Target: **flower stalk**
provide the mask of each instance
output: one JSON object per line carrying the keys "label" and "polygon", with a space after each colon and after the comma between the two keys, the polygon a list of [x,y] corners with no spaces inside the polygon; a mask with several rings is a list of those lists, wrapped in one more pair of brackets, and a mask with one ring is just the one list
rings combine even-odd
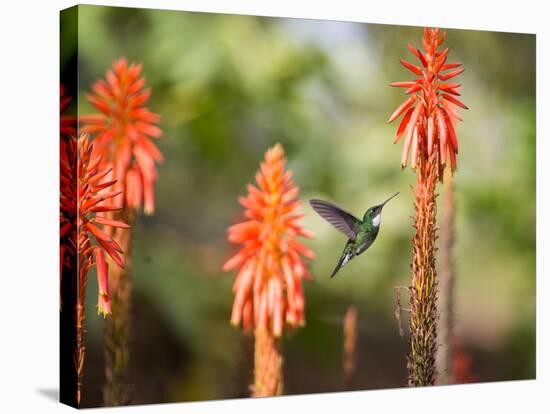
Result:
{"label": "flower stalk", "polygon": [[273,335],[270,331],[258,327],[254,332],[255,345],[254,350],[254,381],[252,397],[265,397],[282,395],[283,391],[283,364],[284,360],[281,350],[281,339]]}
{"label": "flower stalk", "polygon": [[436,373],[435,360],[437,345],[437,321],[438,315],[436,303],[437,299],[437,278],[435,266],[436,212],[435,195],[436,175],[436,164],[433,157],[427,160],[422,158],[418,159],[417,180],[415,188],[415,222],[414,227],[416,231],[413,240],[412,278],[410,302],[410,351],[407,361],[409,376],[408,382],[410,386],[434,385]]}
{"label": "flower stalk", "polygon": [[[112,236],[120,245],[123,250],[128,252],[125,268],[116,268],[110,275],[111,299],[111,305],[113,317],[104,324],[105,339],[105,375],[104,398],[105,405],[110,406],[127,405],[130,401],[131,390],[128,384],[128,373],[130,341],[132,281],[130,271],[132,254],[131,231],[123,229],[115,229]],[[114,213],[116,219],[120,219],[133,226],[135,222],[135,213],[133,209],[124,208],[119,212]]]}
{"label": "flower stalk", "polygon": [[394,143],[404,137],[401,159],[402,168],[406,167],[409,162],[417,177],[414,189],[415,203],[413,249],[411,269],[412,273],[410,292],[410,350],[407,357],[408,381],[410,386],[434,385],[436,376],[437,324],[439,315],[437,307],[438,281],[436,270],[436,208],[436,185],[438,180],[442,181],[446,164],[454,171],[457,165],[458,141],[453,120],[460,120],[456,107],[468,109],[458,98],[460,83],[446,82],[462,73],[461,63],[446,63],[450,48],[440,49],[447,34],[437,29],[425,28],[422,41],[423,51],[408,44],[409,51],[419,60],[420,66],[400,59],[403,66],[417,76],[413,81],[395,82],[390,86],[405,88],[405,94],[409,96],[390,116],[389,123],[403,116],[396,133]]}
{"label": "flower stalk", "polygon": [[343,382],[345,389],[351,389],[353,384],[353,379],[355,374],[356,366],[357,329],[357,318],[358,314],[357,307],[351,304],[348,308],[344,317],[343,330],[343,369],[342,374],[343,378]]}

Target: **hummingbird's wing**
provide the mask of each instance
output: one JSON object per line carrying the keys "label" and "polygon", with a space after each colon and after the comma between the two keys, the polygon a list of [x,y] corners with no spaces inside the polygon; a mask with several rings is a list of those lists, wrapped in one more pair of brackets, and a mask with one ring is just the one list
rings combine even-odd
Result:
{"label": "hummingbird's wing", "polygon": [[322,200],[314,199],[310,200],[310,204],[317,213],[331,224],[337,229],[343,233],[351,240],[355,240],[358,232],[362,224],[360,220],[351,214],[345,211],[333,204]]}

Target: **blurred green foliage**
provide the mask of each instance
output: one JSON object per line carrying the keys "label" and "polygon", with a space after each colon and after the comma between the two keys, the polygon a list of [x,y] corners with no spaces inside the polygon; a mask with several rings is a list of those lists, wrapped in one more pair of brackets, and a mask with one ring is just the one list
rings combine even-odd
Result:
{"label": "blurred green foliage", "polygon": [[[394,286],[409,284],[413,172],[399,169],[400,146],[391,144],[396,125],[387,125],[387,118],[402,98],[402,91],[390,88],[387,83],[411,78],[397,60],[408,55],[407,42],[420,46],[421,28],[409,27],[88,6],[79,6],[78,49],[72,33],[62,32],[65,47],[72,47],[79,62],[78,112],[82,114],[92,111],[83,94],[120,55],[143,65],[148,84],[153,87],[150,109],[160,114],[164,137],[158,143],[166,159],[160,167],[156,193],[157,212],[153,217],[139,216],[134,232],[133,269],[135,284],[133,373],[136,403],[245,397],[250,379],[250,340],[228,324],[232,299],[231,287],[234,275],[221,272],[222,263],[235,250],[226,240],[226,228],[242,217],[237,200],[252,180],[266,149],[281,141],[302,193],[305,227],[315,232],[316,238],[306,243],[318,254],[311,266],[315,281],[306,286],[307,327],[288,334],[285,340],[287,394],[341,390],[341,319],[349,303],[359,305],[359,358],[355,389],[404,386],[407,339],[399,337],[394,315]],[[456,316],[459,332],[473,361],[473,373],[482,381],[535,377],[535,36],[529,35],[457,30],[448,30],[446,44],[451,48],[450,61],[463,61],[466,71],[460,78],[464,102],[470,107],[458,129],[460,148],[456,178],[457,216],[456,265],[457,269]],[[374,246],[331,281],[328,277],[346,240],[314,213],[305,200],[316,197],[332,200],[358,215],[396,191],[402,193],[385,208],[381,232]],[[94,284],[90,282],[90,341],[87,371],[87,405],[101,403],[101,321],[94,316]]]}

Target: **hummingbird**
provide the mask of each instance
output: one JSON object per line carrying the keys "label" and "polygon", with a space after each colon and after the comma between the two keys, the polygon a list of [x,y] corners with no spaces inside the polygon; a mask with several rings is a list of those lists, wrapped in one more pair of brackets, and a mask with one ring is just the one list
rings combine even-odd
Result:
{"label": "hummingbird", "polygon": [[329,202],[321,200],[315,199],[310,200],[310,204],[317,213],[337,229],[346,235],[348,239],[341,256],[335,268],[330,277],[334,277],[339,270],[355,257],[367,250],[374,242],[378,234],[380,226],[382,209],[390,200],[399,194],[399,191],[382,203],[371,207],[364,213],[363,220],[358,219],[358,218],[337,206]]}

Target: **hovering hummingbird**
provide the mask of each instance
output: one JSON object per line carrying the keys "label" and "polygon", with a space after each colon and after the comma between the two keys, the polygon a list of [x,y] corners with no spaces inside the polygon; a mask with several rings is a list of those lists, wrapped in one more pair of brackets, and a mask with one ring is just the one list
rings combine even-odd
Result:
{"label": "hovering hummingbird", "polygon": [[347,236],[348,240],[336,267],[330,277],[334,277],[339,270],[355,257],[367,250],[375,240],[378,234],[381,220],[381,212],[386,203],[399,194],[399,191],[382,203],[369,208],[365,213],[362,221],[354,216],[335,205],[326,201],[315,199],[310,200],[310,204],[317,213],[336,228]]}

